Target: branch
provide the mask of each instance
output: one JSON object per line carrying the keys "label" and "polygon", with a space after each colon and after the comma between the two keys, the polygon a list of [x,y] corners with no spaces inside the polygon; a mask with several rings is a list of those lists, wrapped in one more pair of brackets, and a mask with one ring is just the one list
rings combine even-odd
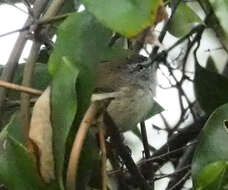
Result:
{"label": "branch", "polygon": [[[180,158],[179,162],[176,168],[176,171],[178,171],[182,168],[186,168],[185,167],[190,165],[192,160],[193,153],[195,149],[195,145],[196,145],[195,143],[194,145],[189,147],[185,152],[182,157],[183,158]],[[167,190],[170,189],[170,188],[175,186],[176,187],[172,189],[174,190],[181,190],[185,182],[185,180],[182,180],[181,182],[182,177],[186,174],[186,170],[182,170],[184,171],[179,172],[171,178],[168,185]],[[187,178],[186,179],[187,181]],[[179,185],[176,185],[177,184]]]}
{"label": "branch", "polygon": [[[124,174],[124,170],[120,164],[118,155],[116,155],[116,153],[114,149],[110,147],[108,149],[108,157],[113,169],[112,171],[108,171],[107,173],[109,177],[116,177],[118,181],[118,189],[125,190],[130,190],[133,188],[130,188],[127,182],[126,178]],[[107,145],[113,146],[110,143]]]}
{"label": "branch", "polygon": [[[32,78],[35,67],[35,64],[38,57],[41,44],[37,41],[35,41],[32,45],[32,46],[28,60],[24,68],[22,85],[28,87],[30,87],[32,83]],[[30,122],[30,115],[31,117],[30,108],[30,96],[29,94],[21,93],[21,122],[23,129],[23,135],[25,139],[28,139],[30,126],[29,124]]]}
{"label": "branch", "polygon": [[180,186],[178,185],[184,182],[182,181],[186,181],[191,175],[191,173],[189,170],[175,185],[168,189],[169,190],[175,190],[177,186]]}
{"label": "branch", "polygon": [[33,95],[38,96],[40,96],[42,93],[42,91],[27,87],[26,87],[19,85],[7,82],[0,80],[0,86],[5,88],[15,90],[21,92],[22,92]]}
{"label": "branch", "polygon": [[99,137],[100,147],[102,155],[101,162],[101,170],[102,190],[107,190],[107,180],[106,165],[107,156],[105,143],[104,130],[104,126],[101,124],[100,123],[99,130]]}
{"label": "branch", "polygon": [[147,136],[147,134],[145,122],[141,122],[140,124],[142,139],[144,149],[145,157],[146,159],[150,158],[150,150],[148,141]]}
{"label": "branch", "polygon": [[147,182],[146,180],[137,167],[132,158],[129,152],[129,150],[124,144],[122,141],[122,138],[118,129],[112,119],[106,111],[104,114],[104,123],[105,125],[108,129],[108,135],[110,135],[112,144],[115,148],[126,166],[131,175],[133,176],[136,181],[137,178],[138,186],[143,190],[151,190],[152,188]]}
{"label": "branch", "polygon": [[[38,35],[43,31],[41,30],[35,30],[35,40],[33,43],[28,59],[27,63],[25,64],[25,68],[24,68],[22,85],[25,86],[30,87],[32,83],[32,79],[33,73],[35,69],[35,64],[38,57],[41,45],[40,39],[36,39],[36,36],[40,36]],[[31,114],[30,111],[30,96],[27,94],[23,94],[22,92],[21,97],[21,121],[23,128],[24,139],[28,140],[30,125],[29,126]],[[46,13],[45,13],[43,17],[44,19],[49,18],[56,15],[56,14],[61,7],[61,6],[64,1],[65,0],[54,0],[48,8]],[[44,29],[42,30],[48,30],[48,28]]]}
{"label": "branch", "polygon": [[[171,1],[173,2],[173,6],[171,15],[170,17],[165,24],[163,28],[161,33],[160,34],[158,39],[161,44],[165,36],[167,31],[172,18],[175,13],[176,10],[178,6],[181,1],[182,0],[173,0],[175,1]],[[152,59],[157,53],[159,48],[157,45],[153,50],[150,56]]]}
{"label": "branch", "polygon": [[42,18],[38,21],[33,23],[27,24],[29,25],[24,26],[21,28],[11,31],[6,33],[0,34],[0,38],[3,37],[8,36],[6,35],[10,35],[17,32],[22,32],[27,30],[30,29],[31,26],[35,25],[39,27],[40,27],[46,24],[50,24],[56,22],[57,22],[64,19],[69,16],[69,13],[64,14],[51,17],[43,18]]}
{"label": "branch", "polygon": [[[141,122],[140,124],[141,130],[142,139],[144,150],[145,158],[148,159],[150,158],[150,149],[147,137],[147,134],[145,122]],[[153,170],[149,171],[148,173],[144,173],[145,178],[148,180],[148,179],[151,180],[151,187],[152,185],[154,190],[154,179],[153,181],[154,176],[153,176],[154,174]],[[146,163],[145,167],[148,167],[147,164]],[[148,166],[151,168],[153,168],[152,166]],[[149,165],[151,164],[149,163],[148,163]]]}
{"label": "branch", "polygon": [[186,166],[177,170],[177,169],[172,173],[166,174],[162,174],[158,175],[160,174],[156,175],[156,177],[154,179],[155,181],[158,180],[169,177],[172,177],[179,174],[180,173],[186,170],[189,170],[191,167],[191,165],[186,165]]}
{"label": "branch", "polygon": [[101,103],[103,102],[97,102],[98,101],[91,103],[91,104],[84,116],[79,127],[74,141],[69,160],[67,170],[66,184],[67,190],[75,190],[76,186],[76,182],[78,165],[81,151],[89,128],[93,123],[94,119],[96,119],[97,115],[103,111],[104,107],[106,107],[107,106]]}
{"label": "branch", "polygon": [[[150,159],[146,160],[145,161],[145,165],[147,161],[148,162],[155,163],[157,164],[153,164],[153,168],[155,172],[156,171],[165,163],[169,160],[173,158],[177,158],[181,156],[183,151],[182,147],[185,147],[187,143],[194,140],[198,135],[207,119],[208,118],[204,117],[203,118],[178,131],[178,133],[173,134],[169,139],[167,143],[161,147],[161,148],[154,152],[153,156]],[[142,166],[144,163],[144,159],[143,161],[142,159]],[[150,170],[152,169],[148,168],[146,169]],[[178,150],[180,149],[181,151]]]}
{"label": "branch", "polygon": [[[21,105],[21,101],[19,100],[10,100],[9,102],[9,100],[5,102],[4,106],[4,110],[11,109],[11,108],[15,109],[15,107],[17,107]],[[33,106],[37,100],[37,98],[34,98],[30,99],[30,105]]]}
{"label": "branch", "polygon": [[[17,39],[17,40],[11,53],[7,63],[6,62],[6,67],[4,67],[1,77],[1,80],[7,81],[11,82],[13,77],[22,52],[26,43],[27,39],[28,31],[24,31],[22,32],[21,32]],[[48,0],[38,0],[40,1],[35,1],[32,11],[35,18],[38,18],[42,12],[45,8],[48,2]],[[5,88],[0,88],[0,114],[1,116],[2,108],[6,95],[7,91]],[[28,18],[24,25],[25,26],[29,25],[31,23],[33,19],[29,18]]]}

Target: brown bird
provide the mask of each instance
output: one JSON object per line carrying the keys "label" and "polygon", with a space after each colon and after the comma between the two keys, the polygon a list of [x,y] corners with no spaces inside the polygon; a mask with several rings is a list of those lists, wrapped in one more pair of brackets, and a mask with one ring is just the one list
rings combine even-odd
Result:
{"label": "brown bird", "polygon": [[155,96],[156,88],[156,71],[155,64],[145,68],[145,64],[149,61],[145,57],[136,55],[126,60],[126,63],[119,62],[119,63],[107,61],[101,62],[98,67],[97,70],[96,93],[93,95],[92,100],[96,100],[108,98],[114,98],[108,106],[107,111],[121,131],[126,131],[134,128],[140,122],[146,119],[147,113],[153,108],[154,102],[153,96]]}

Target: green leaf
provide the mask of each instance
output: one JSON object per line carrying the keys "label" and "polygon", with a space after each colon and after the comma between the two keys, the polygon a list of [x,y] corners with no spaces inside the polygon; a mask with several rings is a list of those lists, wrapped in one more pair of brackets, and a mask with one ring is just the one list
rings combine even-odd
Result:
{"label": "green leaf", "polygon": [[226,37],[228,37],[228,1],[226,0],[209,0],[209,2],[210,2],[214,12],[219,21],[219,22],[226,34]]}
{"label": "green leaf", "polygon": [[13,138],[17,141],[24,145],[24,146],[26,145],[26,141],[23,134],[23,130],[21,124],[21,116],[19,111],[17,111],[13,114],[12,114],[11,118],[8,124],[7,123],[8,128],[7,126],[8,133],[10,133]]}
{"label": "green leaf", "polygon": [[74,119],[77,109],[77,99],[75,85],[79,72],[75,65],[70,62],[66,57],[62,57],[62,64],[59,66],[61,67],[55,75],[53,79],[51,91],[51,100],[52,118],[53,132],[54,148],[54,152],[56,164],[56,173],[59,184],[62,189],[64,189],[63,181],[63,173],[65,157],[66,147],[66,141]]}
{"label": "green leaf", "polygon": [[23,190],[27,189],[40,190],[40,189],[47,190],[57,190],[58,188],[55,183],[47,184],[46,185],[39,175],[34,156],[17,140],[18,136],[15,131],[17,126],[13,126],[13,121],[9,125],[4,128],[0,135],[0,180],[3,184],[7,186],[8,189],[13,190]]}
{"label": "green leaf", "polygon": [[160,0],[142,0],[144,1],[138,0],[99,0],[93,1],[95,0],[82,0],[88,10],[93,14],[94,14],[99,21],[114,31],[119,33],[127,37],[131,37],[135,36],[141,32],[148,27],[154,24],[156,17],[157,11],[159,6],[163,2]]}
{"label": "green leaf", "polygon": [[[65,2],[64,3],[62,7],[58,13],[58,15],[60,15],[76,11],[75,6],[76,8],[75,4],[75,0],[69,0]],[[56,0],[51,0],[54,1]]]}
{"label": "green leaf", "polygon": [[[71,14],[60,26],[58,31],[58,35],[54,50],[49,60],[49,71],[53,77],[52,92],[52,116],[53,126],[54,146],[54,150],[56,161],[56,170],[59,183],[62,189],[64,189],[63,178],[66,169],[65,165],[67,161],[75,134],[83,116],[89,105],[91,95],[95,87],[95,76],[96,66],[100,60],[113,59],[122,59],[122,56],[128,55],[128,52],[109,48],[108,45],[109,39],[111,38],[112,32],[99,23],[92,15],[85,11],[84,12]],[[91,168],[89,164],[93,163],[93,157],[89,146],[85,145],[84,149],[86,153],[82,158],[89,161],[82,161],[80,167],[85,168],[89,172]],[[79,168],[79,175],[77,180],[81,180],[81,186],[77,188],[82,189],[88,182],[89,174],[84,172]],[[96,143],[93,143],[93,150],[95,149]],[[76,78],[77,80],[75,85]]]}
{"label": "green leaf", "polygon": [[183,36],[189,32],[193,27],[193,24],[202,22],[198,15],[185,3],[181,2],[177,8],[177,9],[171,20],[171,21],[169,25],[169,32],[173,35],[177,37],[179,37]]}
{"label": "green leaf", "polygon": [[[90,97],[93,91],[95,83],[95,67],[96,65],[102,57],[104,51],[108,45],[108,41],[111,36],[111,32],[98,23],[92,15],[85,11],[84,12],[71,14],[60,26],[58,30],[55,48],[49,60],[49,72],[53,75],[52,92],[52,115],[54,138],[54,150],[56,161],[56,168],[57,176],[61,187],[63,190],[63,180],[64,164],[70,150],[75,133],[85,111],[86,111],[90,101]],[[74,126],[70,132],[74,119],[75,122]],[[77,77],[77,83],[75,84]]]}
{"label": "green leaf", "polygon": [[147,114],[145,118],[145,120],[150,118],[155,115],[162,112],[163,111],[164,111],[163,107],[158,103],[156,102],[158,101],[154,101],[153,107],[151,109]]}
{"label": "green leaf", "polygon": [[104,50],[108,46],[108,42],[112,34],[110,31],[103,26],[91,15],[85,11],[80,13],[73,13],[66,19],[64,21],[60,26],[57,33],[57,39],[54,50],[50,57],[48,65],[49,67],[49,71],[53,76],[60,67],[61,60],[64,55],[66,57],[80,69],[82,68],[90,72],[94,69],[90,67],[95,67],[95,64],[102,58]]}
{"label": "green leaf", "polygon": [[207,61],[206,68],[207,70],[213,72],[218,73],[218,70],[216,66],[214,61],[213,60],[211,56],[210,56]]}
{"label": "green leaf", "polygon": [[[212,183],[212,186],[220,183],[224,184],[228,182],[227,174],[225,179],[221,174],[222,174],[221,170],[223,169],[223,165],[222,161],[228,162],[228,150],[226,144],[228,141],[228,132],[227,128],[228,112],[228,103],[216,109],[209,118],[204,127],[198,139],[199,142],[196,148],[193,159],[192,166],[192,171],[194,186],[201,185],[202,187],[202,183],[207,186],[204,181],[205,177],[207,171],[214,170],[218,173],[211,173],[207,175],[213,175],[207,183]],[[222,162],[214,165],[208,166],[210,168],[202,169],[208,165],[216,162]],[[200,176],[201,182],[198,182]],[[222,183],[217,180],[222,180]],[[219,175],[221,177],[215,177]],[[222,190],[221,188],[216,190]]]}
{"label": "green leaf", "polygon": [[202,169],[196,181],[196,188],[199,189],[205,189],[210,190],[208,189],[214,190],[216,189],[221,190],[222,186],[221,180],[224,176],[225,171],[226,173],[227,167],[227,163],[224,161],[218,161],[209,164]]}
{"label": "green leaf", "polygon": [[196,97],[201,107],[205,112],[209,114],[213,112],[217,107],[228,102],[228,79],[225,77],[217,73],[209,71],[202,67],[198,64],[196,64],[196,70],[194,82],[194,86],[196,95]]}

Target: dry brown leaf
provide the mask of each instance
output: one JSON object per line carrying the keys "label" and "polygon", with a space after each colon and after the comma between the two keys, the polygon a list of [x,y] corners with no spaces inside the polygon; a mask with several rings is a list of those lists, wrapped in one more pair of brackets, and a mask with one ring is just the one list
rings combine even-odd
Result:
{"label": "dry brown leaf", "polygon": [[155,21],[155,25],[164,20],[168,18],[168,14],[166,10],[164,5],[162,3],[158,8]]}
{"label": "dry brown leaf", "polygon": [[51,119],[50,104],[50,87],[48,87],[39,98],[35,104],[32,115],[30,127],[29,137],[34,144],[38,147],[39,155],[39,167],[41,175],[43,178],[45,182],[49,183],[50,181],[55,179],[54,168],[54,158],[53,154],[52,135],[52,129],[51,122],[50,117]]}
{"label": "dry brown leaf", "polygon": [[156,35],[154,30],[154,26],[150,27],[146,29],[138,35],[133,38],[134,39],[142,43],[149,44],[157,46],[162,47],[162,45],[159,41],[157,35]]}

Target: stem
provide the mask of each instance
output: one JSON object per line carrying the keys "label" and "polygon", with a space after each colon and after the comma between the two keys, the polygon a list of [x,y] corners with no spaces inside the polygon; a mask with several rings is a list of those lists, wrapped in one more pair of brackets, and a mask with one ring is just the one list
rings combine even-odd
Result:
{"label": "stem", "polygon": [[52,2],[44,16],[41,20],[44,19],[50,18],[56,15],[60,9],[65,0],[56,0]]}
{"label": "stem", "polygon": [[[30,87],[32,83],[32,78],[35,66],[36,61],[38,57],[41,44],[39,42],[35,41],[32,46],[28,60],[24,68],[22,85],[25,86]],[[23,135],[25,139],[28,139],[29,131],[30,127],[29,122],[30,124],[30,115],[31,117],[30,108],[30,96],[29,94],[21,93],[21,122],[23,130]]]}
{"label": "stem", "polygon": [[[174,0],[173,2],[173,6],[171,15],[170,17],[166,22],[163,28],[161,33],[160,34],[158,39],[161,44],[168,30],[168,28],[172,19],[172,18],[175,13],[178,6],[181,1],[182,0]],[[153,58],[157,53],[159,49],[159,47],[155,47],[151,53],[150,57]]]}
{"label": "stem", "polygon": [[99,135],[100,147],[102,155],[101,166],[101,170],[102,190],[107,190],[107,180],[106,165],[107,156],[105,143],[104,132],[104,127],[105,126],[101,125],[99,127]]}
{"label": "stem", "polygon": [[[40,42],[36,41],[35,41],[32,46],[28,60],[27,64],[26,64],[24,69],[22,85],[25,86],[31,86],[32,80],[33,72],[35,68],[35,64],[39,54],[40,48],[42,44]],[[30,96],[22,93],[21,96],[21,120],[23,128],[23,132],[25,139],[28,139],[29,131],[30,127],[29,122],[30,124],[30,114],[31,116],[30,109]],[[64,1],[65,0],[55,0],[50,6],[47,11],[43,17],[45,19],[51,18],[52,17],[56,15],[61,6]],[[43,29],[47,32],[48,30],[48,28]]]}
{"label": "stem", "polygon": [[108,129],[109,134],[111,138],[111,142],[115,148],[117,152],[123,161],[127,168],[130,173],[137,182],[138,186],[143,190],[151,190],[152,188],[147,182],[143,175],[142,174],[137,167],[131,156],[129,152],[129,149],[124,144],[117,126],[115,124],[112,119],[106,111],[104,114],[104,123],[105,125]]}
{"label": "stem", "polygon": [[78,165],[81,151],[89,128],[98,114],[99,113],[100,113],[104,106],[100,106],[102,105],[98,103],[100,102],[92,102],[90,106],[85,114],[83,119],[78,129],[73,145],[70,156],[67,170],[66,185],[66,189],[69,190],[75,190],[76,188],[76,182]]}
{"label": "stem", "polygon": [[[20,33],[9,58],[8,62],[6,63],[6,67],[4,67],[1,77],[1,80],[8,81],[12,81],[16,68],[23,50],[26,42],[27,40],[28,31],[24,31]],[[48,0],[38,0],[40,1],[35,1],[33,9],[33,15],[37,18],[38,18],[46,6],[48,2]],[[3,104],[6,96],[7,90],[4,88],[0,88],[0,115],[1,115]],[[24,26],[26,26],[32,23],[32,22],[31,18],[28,18],[25,23]]]}
{"label": "stem", "polygon": [[147,137],[147,134],[145,122],[141,122],[140,125],[142,137],[142,140],[144,148],[145,157],[146,159],[150,158],[150,150]]}
{"label": "stem", "polygon": [[[68,13],[60,15],[47,18],[41,18],[37,23],[36,21],[35,25],[39,26],[40,25],[50,24],[56,22],[57,22],[64,19],[70,15],[72,13]],[[6,33],[0,34],[0,38],[17,32],[22,32],[28,30],[33,24],[34,26],[34,23],[31,23],[27,25],[22,27],[22,28],[11,31]]]}
{"label": "stem", "polygon": [[42,93],[42,91],[27,87],[26,87],[19,85],[11,83],[1,80],[0,81],[0,86],[5,88],[14,90],[26,93],[37,96],[40,96]]}

